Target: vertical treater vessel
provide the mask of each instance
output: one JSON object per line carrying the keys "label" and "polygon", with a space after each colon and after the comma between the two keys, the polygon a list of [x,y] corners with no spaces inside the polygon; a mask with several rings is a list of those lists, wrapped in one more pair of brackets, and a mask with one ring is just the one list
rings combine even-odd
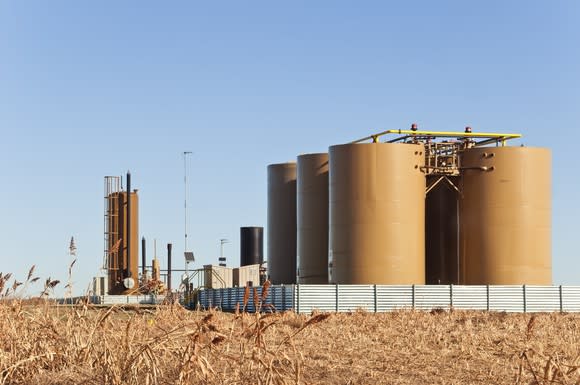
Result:
{"label": "vertical treater vessel", "polygon": [[268,193],[267,224],[267,243],[268,273],[273,284],[291,284],[296,283],[296,235],[297,231],[296,222],[296,163],[291,162],[279,164],[272,164],[268,166]]}
{"label": "vertical treater vessel", "polygon": [[298,284],[328,284],[328,229],[329,184],[328,180],[329,166],[327,153],[299,155],[297,159],[297,247],[298,269]]}
{"label": "vertical treater vessel", "polygon": [[422,145],[381,143],[339,145],[330,147],[330,217],[329,266],[331,282],[343,284],[425,284],[425,177],[421,169],[425,162]]}
{"label": "vertical treater vessel", "polygon": [[521,147],[482,147],[465,150],[460,157],[462,178],[461,184],[463,197],[460,201],[460,236],[461,280],[463,284],[483,284],[498,285],[521,284],[548,285],[552,284],[551,269],[551,154],[548,149]]}
{"label": "vertical treater vessel", "polygon": [[[106,197],[106,210],[107,262],[109,294],[119,294],[131,292],[136,288],[138,281],[138,262],[139,250],[138,227],[138,196],[136,191],[129,193],[122,191],[109,193]],[[128,199],[132,201],[128,205]]]}

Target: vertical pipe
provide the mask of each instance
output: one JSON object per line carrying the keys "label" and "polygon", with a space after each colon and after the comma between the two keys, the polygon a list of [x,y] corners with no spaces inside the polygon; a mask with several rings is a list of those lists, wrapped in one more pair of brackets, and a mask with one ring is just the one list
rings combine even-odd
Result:
{"label": "vertical pipe", "polygon": [[452,310],[454,305],[453,298],[453,284],[451,284],[449,285],[450,291],[450,309]]}
{"label": "vertical pipe", "polygon": [[296,287],[296,295],[297,299],[296,310],[297,314],[300,314],[300,285],[298,284],[294,287]]}
{"label": "vertical pipe", "polygon": [[167,272],[167,283],[168,291],[171,292],[172,284],[171,286],[172,272],[171,274],[172,269],[171,258],[172,248],[172,244],[168,242],[167,247],[167,261],[168,265]]}
{"label": "vertical pipe", "polygon": [[145,277],[146,271],[146,241],[144,237],[142,237],[142,242],[141,240],[142,246],[141,244],[142,252],[142,273],[143,277]]}
{"label": "vertical pipe", "polygon": [[490,309],[490,284],[486,285],[486,295],[487,303],[486,310],[489,311]]}
{"label": "vertical pipe", "polygon": [[131,244],[132,239],[131,234],[131,175],[128,170],[126,177],[127,189],[126,197],[127,201],[126,206],[126,232],[125,236],[126,248],[126,265],[125,267],[127,272],[126,276],[131,277]]}

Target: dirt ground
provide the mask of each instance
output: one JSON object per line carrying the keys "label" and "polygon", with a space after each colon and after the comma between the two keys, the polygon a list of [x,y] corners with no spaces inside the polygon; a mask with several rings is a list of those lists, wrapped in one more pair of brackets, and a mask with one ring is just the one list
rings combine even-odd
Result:
{"label": "dirt ground", "polygon": [[580,380],[579,363],[579,317],[575,315],[545,314],[532,315],[476,312],[424,312],[403,311],[383,314],[334,314],[319,327],[308,330],[294,344],[304,357],[304,377],[307,382],[341,384],[421,384],[525,383],[576,383]]}

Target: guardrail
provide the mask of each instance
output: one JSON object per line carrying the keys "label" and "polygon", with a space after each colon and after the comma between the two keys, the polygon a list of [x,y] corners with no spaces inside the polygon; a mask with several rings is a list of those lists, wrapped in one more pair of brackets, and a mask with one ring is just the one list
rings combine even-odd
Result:
{"label": "guardrail", "polygon": [[[299,313],[309,313],[315,310],[330,312],[352,312],[360,309],[370,312],[384,312],[407,308],[412,308],[421,310],[444,309],[478,310],[516,312],[580,312],[580,286],[550,286],[516,285],[509,286],[491,285],[472,286],[462,285],[281,285],[270,287],[264,303],[271,306],[262,306],[266,312],[273,308],[278,311],[293,310]],[[227,311],[233,311],[237,305],[242,309],[245,288],[210,289],[199,291],[199,305],[203,308],[215,307]],[[256,311],[252,291],[246,307],[249,312]],[[260,299],[263,289],[256,287]]]}

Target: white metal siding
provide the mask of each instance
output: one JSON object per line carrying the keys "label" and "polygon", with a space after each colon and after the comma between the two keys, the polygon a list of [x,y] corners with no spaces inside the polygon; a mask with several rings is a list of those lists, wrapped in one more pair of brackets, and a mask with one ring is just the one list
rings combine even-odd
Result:
{"label": "white metal siding", "polygon": [[304,313],[308,313],[314,310],[327,311],[336,311],[336,285],[300,285],[295,287],[299,296],[297,299],[297,311]]}
{"label": "white metal siding", "polygon": [[492,286],[489,286],[489,296],[490,310],[494,311],[517,312],[524,312],[524,293],[523,286],[503,286],[496,285]]}
{"label": "white metal siding", "polygon": [[414,301],[415,299],[414,307],[421,310],[430,310],[436,308],[441,308],[448,309],[451,303],[450,292],[450,287],[446,285],[435,285],[431,286],[421,285],[416,285],[415,288]]}
{"label": "white metal siding", "polygon": [[526,286],[526,312],[549,312],[560,311],[560,287],[552,286]]}
{"label": "white metal siding", "polygon": [[391,311],[403,308],[409,308],[413,306],[413,287],[410,285],[377,285],[377,311],[382,312]]}
{"label": "white metal siding", "polygon": [[562,307],[562,311],[567,312],[580,312],[580,286],[562,286],[562,301],[563,305]]}
{"label": "white metal siding", "polygon": [[374,285],[336,285],[338,292],[338,312],[351,312],[359,310],[374,312],[374,293],[375,295]]}
{"label": "white metal siding", "polygon": [[[326,311],[351,312],[360,309],[370,312],[383,312],[406,308],[414,308],[422,310],[429,310],[437,308],[467,310],[482,310],[516,312],[580,312],[580,286],[509,286],[493,285],[487,286],[437,285],[283,285],[270,287],[266,301],[263,310],[267,311],[273,307],[278,311],[282,311],[292,309],[301,313],[309,313],[315,310]],[[202,307],[217,307],[230,311],[235,309],[237,302],[242,308],[244,288],[202,290],[199,297]],[[252,288],[246,311],[255,311]],[[257,286],[258,295],[261,296],[261,288]]]}
{"label": "white metal siding", "polygon": [[487,286],[477,285],[469,286],[457,285],[453,285],[451,289],[453,295],[452,300],[453,301],[452,305],[454,309],[463,310],[488,310],[487,291]]}

